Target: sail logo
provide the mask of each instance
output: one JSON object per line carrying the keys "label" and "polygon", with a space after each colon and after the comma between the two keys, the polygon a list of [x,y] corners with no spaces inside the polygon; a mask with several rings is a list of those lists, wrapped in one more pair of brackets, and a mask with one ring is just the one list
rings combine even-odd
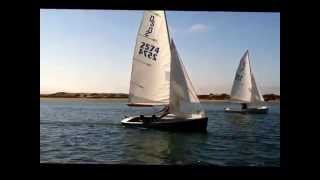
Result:
{"label": "sail logo", "polygon": [[155,18],[152,14],[149,19],[149,26],[144,35],[145,37],[149,37],[149,34],[152,33],[155,25]]}

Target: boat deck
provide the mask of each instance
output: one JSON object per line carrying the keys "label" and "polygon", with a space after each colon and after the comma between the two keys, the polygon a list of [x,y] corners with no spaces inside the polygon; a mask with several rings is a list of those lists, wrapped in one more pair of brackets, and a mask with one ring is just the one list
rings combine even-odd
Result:
{"label": "boat deck", "polygon": [[180,118],[174,115],[168,114],[170,115],[165,116],[162,118],[149,116],[145,116],[141,118],[140,116],[136,116],[128,117],[122,120],[121,122],[124,126],[139,127],[145,127],[158,129],[169,130],[174,130],[201,131],[206,131],[207,124],[208,118],[200,115],[191,116],[190,118]]}
{"label": "boat deck", "polygon": [[[167,121],[178,120],[182,118],[177,118],[178,117],[173,114],[169,114],[161,118],[159,117],[161,116],[154,116],[156,117],[148,116],[143,116],[143,118],[144,120],[149,119],[153,122],[162,121],[160,122]],[[140,116],[133,116],[135,117],[131,117],[127,122],[141,122],[143,121]],[[195,119],[202,118],[202,116],[197,114],[192,114],[191,117],[188,117],[182,119],[188,120],[192,120]]]}

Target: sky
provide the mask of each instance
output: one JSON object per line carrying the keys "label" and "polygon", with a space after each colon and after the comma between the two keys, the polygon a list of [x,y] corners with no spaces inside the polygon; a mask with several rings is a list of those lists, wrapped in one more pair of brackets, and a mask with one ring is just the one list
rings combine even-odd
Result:
{"label": "sky", "polygon": [[[128,93],[133,53],[138,30],[144,11],[120,10],[40,10],[40,93],[71,92]],[[262,94],[271,93],[280,94],[280,13],[230,12],[180,11],[166,11],[170,35],[174,39],[177,49],[192,82],[198,94],[219,93],[230,93],[236,69],[243,54],[249,49],[252,69],[258,86]]]}

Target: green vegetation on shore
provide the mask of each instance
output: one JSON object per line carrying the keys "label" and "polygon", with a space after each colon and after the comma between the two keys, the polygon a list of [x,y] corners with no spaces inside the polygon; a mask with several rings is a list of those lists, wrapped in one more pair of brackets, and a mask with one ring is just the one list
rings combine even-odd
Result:
{"label": "green vegetation on shore", "polygon": [[[40,98],[128,98],[128,94],[120,93],[74,93],[60,92],[56,92],[58,93],[48,94],[40,94]],[[221,94],[216,94],[202,95],[198,95],[198,98],[202,100],[226,100],[230,99],[230,95],[223,93]],[[280,95],[272,94],[265,94],[263,96],[265,100],[265,101],[276,100],[280,100]]]}

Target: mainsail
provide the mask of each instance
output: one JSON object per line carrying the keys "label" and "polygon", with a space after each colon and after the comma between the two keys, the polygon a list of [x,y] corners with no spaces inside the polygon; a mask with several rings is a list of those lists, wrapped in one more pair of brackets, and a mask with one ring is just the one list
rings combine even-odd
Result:
{"label": "mainsail", "polygon": [[251,78],[251,74],[249,61],[248,50],[247,50],[243,56],[240,61],[240,63],[236,72],[235,78],[233,84],[231,92],[231,99],[233,100],[237,100],[245,102],[250,102],[251,100],[251,91],[252,87]]}
{"label": "mainsail", "polygon": [[231,92],[231,99],[234,100],[249,103],[256,103],[263,102],[264,100],[256,84],[256,83],[250,64],[249,53],[248,49],[241,59],[240,62],[239,66],[236,73]]}
{"label": "mainsail", "polygon": [[143,17],[138,33],[134,52],[131,76],[129,95],[129,105],[165,105],[169,104],[170,75],[170,67],[171,57],[169,39],[166,19],[164,11],[145,11]]}
{"label": "mainsail", "polygon": [[196,115],[205,116],[204,111],[201,106],[198,98],[190,80],[176,48],[174,41],[171,39],[171,71],[170,78],[171,76],[170,85],[170,100],[169,109],[170,113],[174,114],[179,117],[191,117],[192,115]]}

